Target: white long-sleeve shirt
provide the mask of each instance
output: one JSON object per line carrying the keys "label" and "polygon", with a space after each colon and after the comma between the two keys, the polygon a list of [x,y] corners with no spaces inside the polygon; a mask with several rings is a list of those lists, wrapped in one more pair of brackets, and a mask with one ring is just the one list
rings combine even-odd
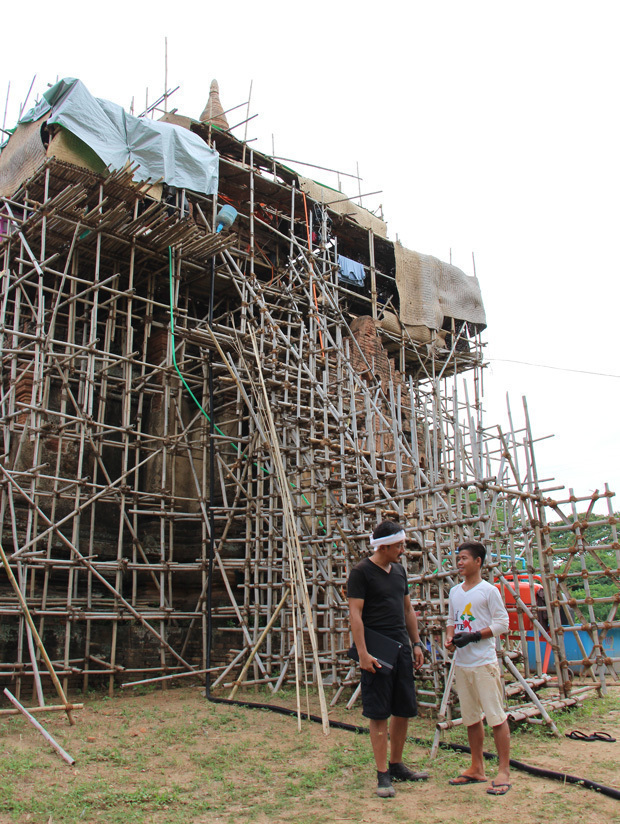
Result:
{"label": "white long-sleeve shirt", "polygon": [[469,644],[462,648],[457,648],[455,653],[456,665],[463,667],[473,667],[497,661],[495,637],[508,632],[509,620],[507,612],[498,589],[484,580],[474,587],[465,591],[462,584],[457,585],[449,591],[449,613],[447,623],[448,627],[454,627],[455,632],[472,632],[489,627],[493,633],[493,637]]}

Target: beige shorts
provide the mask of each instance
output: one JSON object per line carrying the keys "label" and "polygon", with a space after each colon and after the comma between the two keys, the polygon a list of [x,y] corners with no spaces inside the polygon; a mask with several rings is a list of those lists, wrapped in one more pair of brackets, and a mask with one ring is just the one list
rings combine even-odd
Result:
{"label": "beige shorts", "polygon": [[466,726],[471,726],[479,722],[485,716],[488,723],[492,728],[501,724],[508,718],[504,708],[503,686],[498,664],[485,664],[475,667],[463,667],[455,666],[455,684],[458,694],[463,722]]}

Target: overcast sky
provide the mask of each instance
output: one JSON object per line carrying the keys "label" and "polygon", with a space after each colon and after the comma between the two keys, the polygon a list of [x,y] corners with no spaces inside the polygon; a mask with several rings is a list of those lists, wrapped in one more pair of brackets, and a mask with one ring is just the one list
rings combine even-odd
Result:
{"label": "overcast sky", "polygon": [[[5,124],[13,126],[34,74],[36,78],[29,104],[59,77],[78,76],[94,95],[140,110],[164,91],[164,38],[168,37],[168,86],[180,86],[168,105],[197,118],[206,103],[211,78],[217,77],[225,109],[246,101],[252,82],[249,135],[260,150],[281,156],[354,173],[359,163],[362,192],[382,191],[363,202],[372,209],[382,204],[390,237],[417,251],[450,260],[472,275],[472,251],[487,313],[485,393],[486,424],[506,424],[506,392],[518,420],[525,394],[535,434],[556,436],[538,444],[538,474],[585,494],[607,482],[620,492],[618,313],[620,286],[616,241],[619,212],[618,24],[620,13],[617,2],[440,2],[311,2],[159,3],[123,3],[111,0],[94,10],[72,0],[54,7],[38,1],[3,8],[0,35],[0,117],[11,81]],[[298,167],[301,172],[333,186],[336,181],[328,173]],[[245,117],[242,109],[230,115],[231,126]],[[357,184],[342,181],[346,192],[357,194]]]}

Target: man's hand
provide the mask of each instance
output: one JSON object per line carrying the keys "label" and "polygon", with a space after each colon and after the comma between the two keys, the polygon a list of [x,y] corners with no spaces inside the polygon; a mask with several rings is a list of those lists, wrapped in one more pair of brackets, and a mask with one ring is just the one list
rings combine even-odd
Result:
{"label": "man's hand", "polygon": [[373,673],[382,668],[380,663],[372,656],[367,652],[363,653],[359,652],[359,662],[360,668],[369,672]]}
{"label": "man's hand", "polygon": [[424,662],[424,654],[423,649],[419,646],[413,646],[414,664],[414,669],[418,670],[423,666]]}
{"label": "man's hand", "polygon": [[446,639],[444,643],[445,648],[449,651],[452,652],[455,650],[455,646],[453,642],[453,635],[449,635]]}
{"label": "man's hand", "polygon": [[466,633],[464,632],[456,633],[453,638],[453,644],[458,648],[462,648],[468,645],[468,644],[477,642],[481,640],[482,636],[480,631]]}

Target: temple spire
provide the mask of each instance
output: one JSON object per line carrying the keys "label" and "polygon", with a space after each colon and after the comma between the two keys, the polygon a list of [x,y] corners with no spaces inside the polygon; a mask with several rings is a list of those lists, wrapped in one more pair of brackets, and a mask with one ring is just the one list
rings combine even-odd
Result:
{"label": "temple spire", "polygon": [[222,129],[228,129],[229,125],[219,98],[219,87],[216,79],[211,82],[208,101],[200,117],[200,122],[210,123]]}

